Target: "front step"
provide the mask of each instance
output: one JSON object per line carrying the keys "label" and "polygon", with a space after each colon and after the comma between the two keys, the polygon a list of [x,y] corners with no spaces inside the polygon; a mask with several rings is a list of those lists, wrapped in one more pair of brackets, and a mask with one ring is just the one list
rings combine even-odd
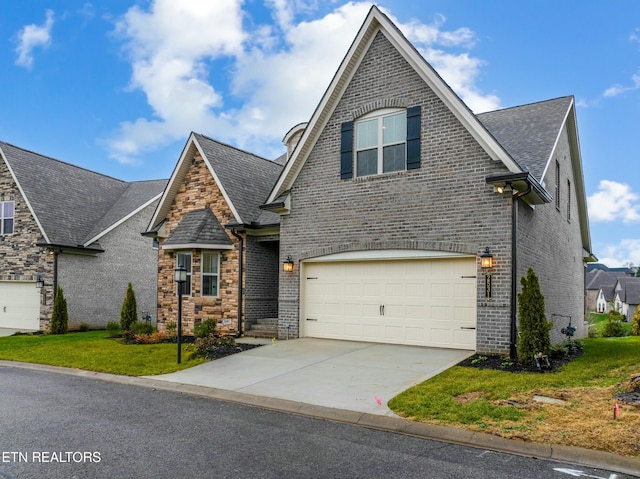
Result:
{"label": "front step", "polygon": [[256,323],[249,325],[248,326],[243,335],[247,337],[264,338],[278,338],[278,318],[266,318],[264,319],[258,319]]}

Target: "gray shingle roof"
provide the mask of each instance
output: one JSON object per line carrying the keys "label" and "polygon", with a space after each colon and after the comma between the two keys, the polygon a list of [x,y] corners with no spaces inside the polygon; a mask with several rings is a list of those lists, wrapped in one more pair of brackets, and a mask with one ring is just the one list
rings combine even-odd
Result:
{"label": "gray shingle roof", "polygon": [[640,302],[640,277],[625,277],[618,279],[618,283],[621,288],[620,295],[620,299],[626,303],[636,305]]}
{"label": "gray shingle roof", "polygon": [[133,184],[104,175],[35,153],[0,141],[0,149],[18,182],[51,244],[73,247],[79,247],[89,239],[99,234],[101,228],[106,228],[118,221],[120,214],[126,215],[159,194],[165,185],[160,182],[152,182],[148,185],[138,187]]}
{"label": "gray shingle roof", "polygon": [[626,276],[622,273],[618,272],[599,270],[593,270],[587,273],[586,278],[586,290],[597,290],[604,286],[615,286],[617,279]]}
{"label": "gray shingle roof", "polygon": [[216,246],[225,245],[232,246],[232,242],[225,231],[209,208],[199,209],[185,213],[180,222],[163,243],[163,247],[171,246],[198,245],[207,245]]}
{"label": "gray shingle roof", "polygon": [[555,99],[480,114],[476,116],[487,129],[523,169],[529,170],[534,177],[541,181],[545,169],[550,158],[563,122],[572,103],[572,97],[563,97]]}
{"label": "gray shingle roof", "polygon": [[239,214],[243,223],[248,224],[252,222],[265,221],[269,224],[279,224],[279,214],[262,215],[259,207],[267,198],[283,167],[279,164],[272,161],[219,142],[203,135],[194,133],[195,137],[229,197]]}

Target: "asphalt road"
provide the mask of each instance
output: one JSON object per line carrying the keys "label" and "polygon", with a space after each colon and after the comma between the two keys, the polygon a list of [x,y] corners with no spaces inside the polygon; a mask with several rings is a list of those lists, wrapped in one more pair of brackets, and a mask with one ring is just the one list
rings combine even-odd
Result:
{"label": "asphalt road", "polygon": [[189,395],[118,384],[62,374],[5,367],[0,367],[0,478],[305,478],[456,478],[475,479],[510,478],[526,479],[579,477],[578,472],[584,477],[611,479],[631,477],[594,469],[499,453],[327,421],[291,415]]}

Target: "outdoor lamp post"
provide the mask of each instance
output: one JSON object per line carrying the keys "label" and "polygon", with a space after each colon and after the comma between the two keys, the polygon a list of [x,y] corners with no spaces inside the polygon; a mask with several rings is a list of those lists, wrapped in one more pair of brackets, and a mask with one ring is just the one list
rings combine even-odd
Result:
{"label": "outdoor lamp post", "polygon": [[180,364],[181,362],[181,343],[182,321],[182,297],[183,285],[186,281],[187,277],[187,272],[185,268],[180,264],[174,271],[174,278],[177,285],[178,293],[178,312],[177,335],[177,363]]}

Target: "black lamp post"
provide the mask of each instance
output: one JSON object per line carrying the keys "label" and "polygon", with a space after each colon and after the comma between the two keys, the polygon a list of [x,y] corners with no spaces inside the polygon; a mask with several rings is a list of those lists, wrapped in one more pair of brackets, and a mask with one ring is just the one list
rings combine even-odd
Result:
{"label": "black lamp post", "polygon": [[180,364],[181,362],[181,344],[182,322],[182,297],[183,285],[186,281],[187,277],[187,272],[185,268],[180,264],[174,271],[174,279],[177,284],[178,294],[178,312],[177,335],[177,363]]}

